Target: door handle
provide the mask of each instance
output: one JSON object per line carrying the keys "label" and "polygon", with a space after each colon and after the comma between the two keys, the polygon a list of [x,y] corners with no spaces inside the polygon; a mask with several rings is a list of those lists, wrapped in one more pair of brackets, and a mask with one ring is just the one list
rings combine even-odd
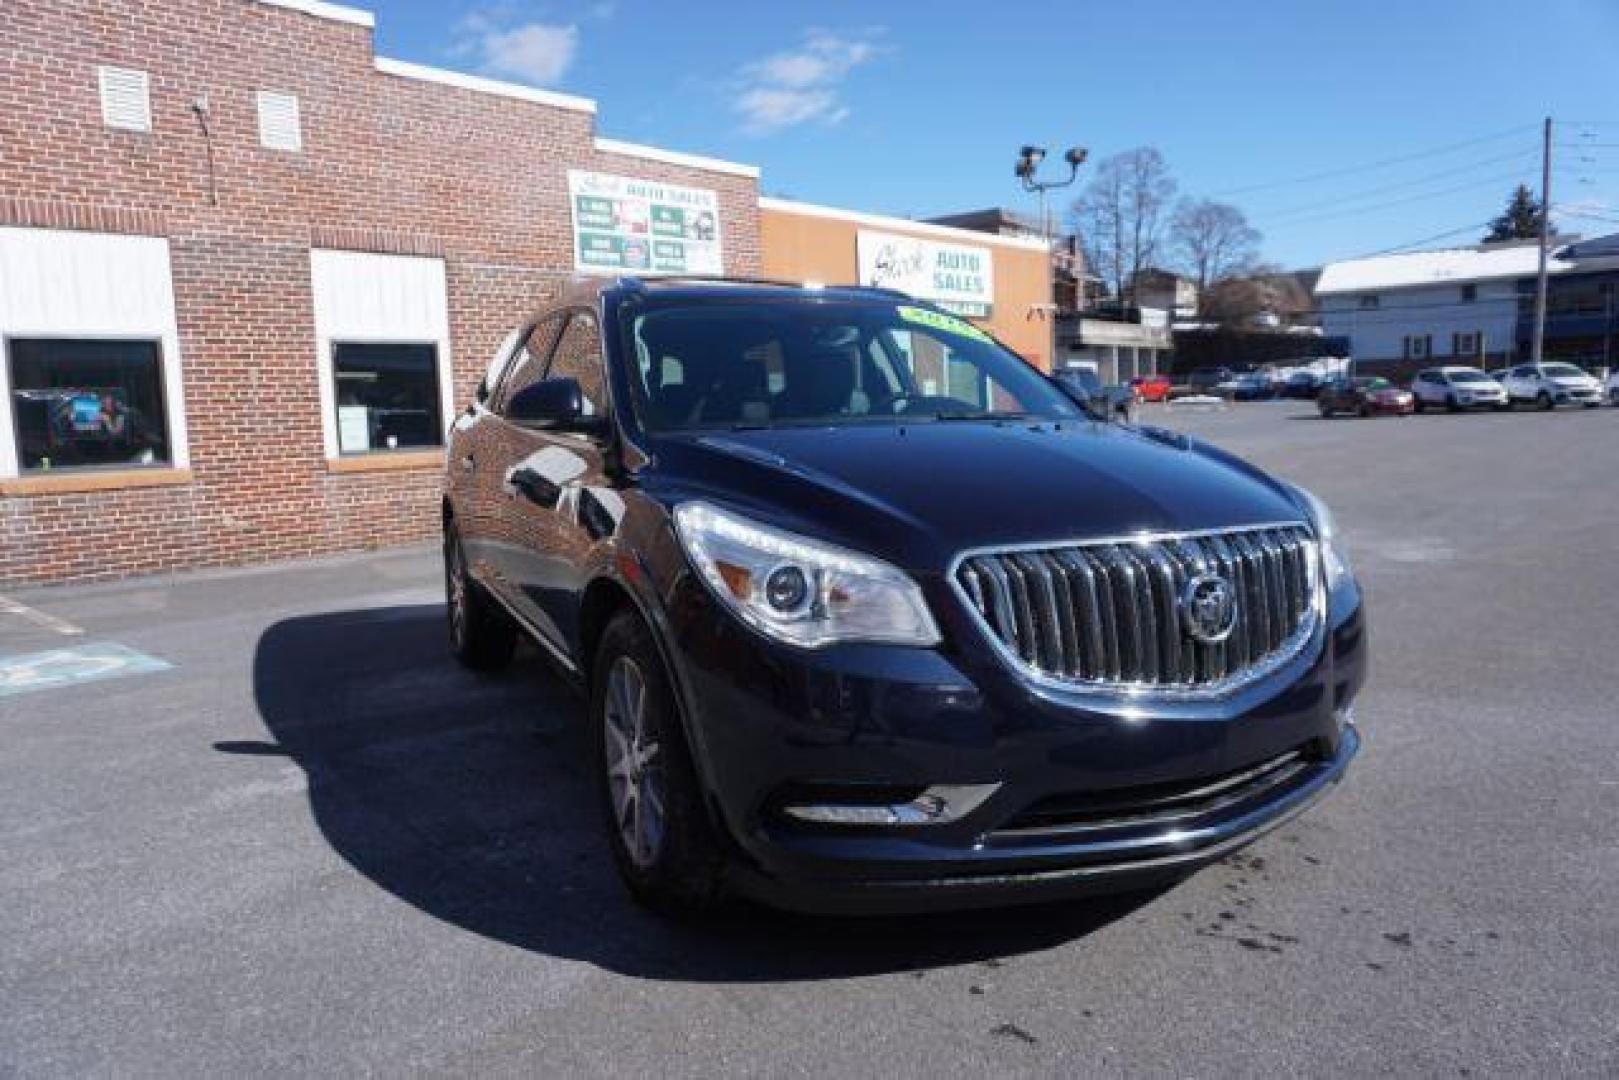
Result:
{"label": "door handle", "polygon": [[512,471],[507,478],[512,494],[520,494],[530,501],[544,508],[552,509],[557,506],[561,493],[561,487],[532,469],[523,466]]}

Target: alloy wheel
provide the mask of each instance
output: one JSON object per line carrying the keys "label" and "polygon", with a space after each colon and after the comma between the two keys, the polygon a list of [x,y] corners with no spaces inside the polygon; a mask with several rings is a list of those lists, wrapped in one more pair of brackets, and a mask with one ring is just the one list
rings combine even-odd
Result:
{"label": "alloy wheel", "polygon": [[605,759],[611,807],[624,849],[634,863],[644,869],[655,863],[661,849],[665,825],[665,777],[658,739],[648,724],[649,697],[645,678],[635,661],[623,655],[614,661],[605,685],[604,721]]}
{"label": "alloy wheel", "polygon": [[467,586],[462,548],[458,537],[452,535],[447,539],[445,556],[446,562],[447,606],[452,642],[458,649],[465,640],[467,617]]}

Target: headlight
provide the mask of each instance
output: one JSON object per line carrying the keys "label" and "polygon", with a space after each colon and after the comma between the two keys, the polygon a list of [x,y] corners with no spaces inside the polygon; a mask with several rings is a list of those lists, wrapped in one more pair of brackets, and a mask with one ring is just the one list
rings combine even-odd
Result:
{"label": "headlight", "polygon": [[722,602],[747,623],[772,638],[812,649],[843,640],[930,646],[939,642],[939,632],[916,583],[904,572],[878,560],[764,525],[704,502],[678,504],[673,513],[678,537],[708,586]]}
{"label": "headlight", "polygon": [[1325,581],[1329,591],[1335,590],[1352,578],[1352,572],[1341,542],[1333,514],[1324,501],[1304,488],[1293,486],[1294,490],[1304,504],[1320,543]]}

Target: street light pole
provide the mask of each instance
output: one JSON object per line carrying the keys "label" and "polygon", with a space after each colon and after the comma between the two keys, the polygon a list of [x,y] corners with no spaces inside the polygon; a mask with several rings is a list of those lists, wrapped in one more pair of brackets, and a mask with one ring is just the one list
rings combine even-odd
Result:
{"label": "street light pole", "polygon": [[[1077,177],[1078,168],[1087,159],[1087,151],[1080,147],[1071,147],[1064,154],[1064,160],[1070,168],[1066,178],[1058,180],[1036,180],[1036,172],[1046,153],[1045,148],[1027,145],[1021,148],[1014,171],[1025,191],[1039,194],[1040,226],[1049,281],[1054,285],[1053,256],[1050,218],[1047,203],[1047,191],[1072,185]],[[1048,356],[1052,370],[1056,369],[1056,327],[1053,315],[1048,336]],[[1055,297],[1054,291],[1050,297],[1055,312]]]}

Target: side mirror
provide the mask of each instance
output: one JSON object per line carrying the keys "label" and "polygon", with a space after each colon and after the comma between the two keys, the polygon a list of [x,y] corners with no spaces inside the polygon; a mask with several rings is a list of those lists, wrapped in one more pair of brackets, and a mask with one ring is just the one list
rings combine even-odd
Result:
{"label": "side mirror", "polygon": [[533,430],[561,431],[596,434],[606,429],[604,418],[587,413],[588,403],[577,380],[572,378],[560,377],[541,380],[524,388],[515,395],[505,408],[506,419],[517,426]]}
{"label": "side mirror", "polygon": [[1094,420],[1101,422],[1128,421],[1136,401],[1136,393],[1133,388],[1123,385],[1104,386],[1093,390],[1086,388],[1077,378],[1069,378],[1059,375],[1052,378],[1061,390]]}
{"label": "side mirror", "polygon": [[1133,387],[1126,385],[1110,385],[1103,388],[1100,397],[1100,402],[1108,417],[1125,422],[1129,421],[1137,401],[1137,392]]}

